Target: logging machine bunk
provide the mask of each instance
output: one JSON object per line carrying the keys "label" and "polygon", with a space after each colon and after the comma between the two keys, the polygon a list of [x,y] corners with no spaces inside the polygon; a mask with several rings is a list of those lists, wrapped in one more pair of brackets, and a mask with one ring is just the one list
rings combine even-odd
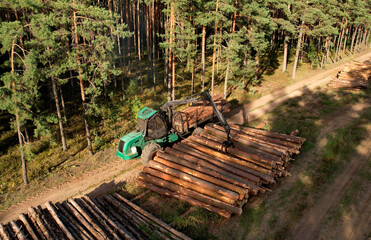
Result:
{"label": "logging machine bunk", "polygon": [[[147,107],[143,108],[138,114],[136,130],[124,136],[119,140],[117,154],[121,159],[128,160],[141,156],[142,163],[146,166],[151,159],[156,151],[165,148],[168,144],[172,143],[185,136],[190,134],[192,131],[196,134],[198,125],[204,123],[212,118],[216,115],[223,128],[224,128],[227,134],[227,138],[223,145],[224,149],[234,144],[233,143],[230,138],[230,127],[223,114],[217,107],[208,90],[204,90],[201,94],[193,95],[181,100],[170,101],[166,103],[157,111]],[[174,107],[185,104],[195,103],[200,101],[209,102],[213,109],[213,113],[210,117],[204,118],[191,124],[186,120],[185,120],[180,112],[174,112]]]}

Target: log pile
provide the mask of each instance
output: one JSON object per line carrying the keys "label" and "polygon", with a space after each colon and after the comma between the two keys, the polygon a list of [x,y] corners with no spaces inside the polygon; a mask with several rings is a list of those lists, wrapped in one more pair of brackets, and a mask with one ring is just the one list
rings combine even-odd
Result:
{"label": "log pile", "polygon": [[337,75],[331,82],[329,86],[333,88],[367,88],[368,86],[368,82],[371,75],[371,64],[368,62],[360,62],[352,61],[345,66],[342,71],[340,71]]}
{"label": "log pile", "polygon": [[121,196],[116,194],[101,198],[93,199],[87,196],[77,199],[70,199],[62,203],[53,204],[50,202],[45,203],[45,209],[40,206],[35,208],[31,207],[27,214],[21,214],[17,220],[4,225],[0,224],[0,239],[82,239],[86,240],[95,239],[178,239],[191,239],[184,235]]}
{"label": "log pile", "polygon": [[158,151],[153,158],[140,174],[137,182],[141,186],[164,195],[176,198],[207,209],[224,217],[228,218],[233,214],[241,215],[243,206],[247,201],[249,196],[263,193],[267,190],[266,186],[275,182],[278,177],[290,175],[285,169],[292,155],[298,153],[305,139],[293,135],[289,135],[236,125],[232,125],[231,136],[235,146],[224,147],[223,143],[227,136],[223,128],[215,124],[208,124],[199,135],[193,135],[179,143],[175,144],[172,148],[167,148],[163,151]]}
{"label": "log pile", "polygon": [[[175,112],[173,122],[173,127],[179,132],[187,132],[189,128],[194,127],[211,119],[215,115],[212,107],[209,102],[201,101],[193,104],[185,109],[181,111]],[[232,105],[226,101],[221,94],[216,94],[212,96],[212,97],[219,111],[223,112],[227,112]]]}

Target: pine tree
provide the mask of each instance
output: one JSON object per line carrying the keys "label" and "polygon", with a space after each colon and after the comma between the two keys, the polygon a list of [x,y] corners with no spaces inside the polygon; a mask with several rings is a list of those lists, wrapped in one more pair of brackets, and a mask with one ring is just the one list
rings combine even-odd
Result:
{"label": "pine tree", "polygon": [[[105,82],[109,83],[111,75],[119,75],[120,71],[114,68],[112,58],[114,47],[115,38],[118,34],[121,37],[129,36],[128,32],[124,31],[125,25],[118,23],[115,29],[115,24],[118,20],[118,15],[113,19],[108,11],[99,7],[87,6],[83,3],[77,3],[73,0],[72,5],[64,6],[68,9],[67,16],[73,17],[70,26],[72,30],[71,35],[74,44],[69,55],[69,68],[77,73],[77,77],[79,81],[80,87],[83,110],[84,121],[89,153],[93,155],[92,143],[90,133],[89,121],[88,116],[93,113],[98,107],[96,104],[96,98],[102,94],[101,88]],[[109,34],[112,29],[116,30]]]}
{"label": "pine tree", "polygon": [[[5,52],[9,52],[9,62],[6,63],[10,71],[1,75],[0,94],[0,109],[5,110],[15,116],[15,122],[12,123],[12,127],[16,129],[18,137],[21,160],[23,181],[26,186],[28,182],[27,166],[24,151],[24,144],[25,140],[21,130],[26,121],[32,119],[32,103],[34,103],[38,95],[38,77],[36,71],[37,62],[36,61],[36,53],[33,51],[27,51],[24,46],[27,42],[25,36],[30,24],[25,23],[25,19],[22,18],[23,22],[17,20],[6,22],[2,22],[0,28],[0,33],[1,53],[4,54]],[[9,7],[16,11],[17,3]]]}

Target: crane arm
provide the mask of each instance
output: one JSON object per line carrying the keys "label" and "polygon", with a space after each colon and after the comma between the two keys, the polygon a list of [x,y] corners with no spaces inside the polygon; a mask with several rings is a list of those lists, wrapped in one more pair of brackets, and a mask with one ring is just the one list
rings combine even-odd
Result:
{"label": "crane arm", "polygon": [[223,143],[224,147],[227,147],[233,145],[233,143],[230,138],[230,131],[231,129],[225,117],[217,107],[210,94],[208,90],[205,90],[205,91],[201,93],[201,96],[204,101],[209,101],[218,119],[222,126],[225,130],[227,134],[227,141]]}

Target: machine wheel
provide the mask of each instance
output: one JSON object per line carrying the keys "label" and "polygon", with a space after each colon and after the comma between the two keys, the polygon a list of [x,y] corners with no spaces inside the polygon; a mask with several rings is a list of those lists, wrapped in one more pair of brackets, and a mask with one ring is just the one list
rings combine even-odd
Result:
{"label": "machine wheel", "polygon": [[154,155],[157,150],[161,150],[163,148],[158,144],[153,142],[144,147],[141,157],[141,160],[144,166],[147,166],[150,160],[152,160],[152,159]]}
{"label": "machine wheel", "polygon": [[192,135],[200,136],[200,135],[203,131],[204,130],[200,127],[198,127],[193,131]]}

